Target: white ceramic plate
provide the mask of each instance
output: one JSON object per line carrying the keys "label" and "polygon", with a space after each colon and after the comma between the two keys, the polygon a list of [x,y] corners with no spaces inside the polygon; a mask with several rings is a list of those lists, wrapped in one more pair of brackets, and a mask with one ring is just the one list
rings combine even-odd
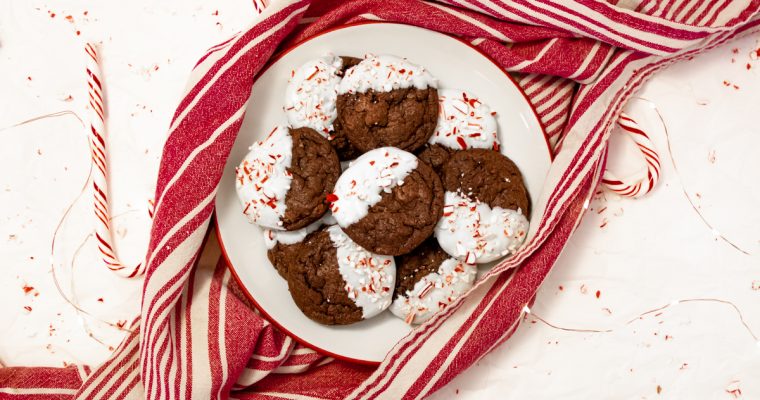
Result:
{"label": "white ceramic plate", "polygon": [[235,167],[247,152],[248,147],[268,133],[275,124],[285,121],[282,105],[290,71],[305,62],[328,53],[361,57],[366,53],[389,54],[408,58],[412,62],[425,66],[439,81],[439,88],[459,88],[475,93],[497,113],[502,152],[511,158],[521,170],[534,204],[538,196],[551,162],[546,140],[536,115],[523,94],[505,72],[490,60],[466,43],[440,33],[405,25],[382,23],[374,23],[344,27],[315,37],[288,51],[269,67],[255,82],[246,116],[225,168],[216,200],[216,211],[218,235],[222,249],[236,277],[260,310],[274,323],[308,346],[340,358],[366,363],[379,363],[392,346],[410,331],[410,327],[388,312],[369,320],[347,326],[326,326],[315,323],[303,315],[291,299],[286,283],[277,273],[268,260],[260,228],[246,222],[234,189]]}

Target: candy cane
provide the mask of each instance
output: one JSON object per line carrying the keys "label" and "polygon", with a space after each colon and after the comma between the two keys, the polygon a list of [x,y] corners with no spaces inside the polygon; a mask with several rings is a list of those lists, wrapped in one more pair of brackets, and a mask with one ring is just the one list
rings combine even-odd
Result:
{"label": "candy cane", "polygon": [[660,176],[660,162],[659,157],[649,137],[640,127],[636,122],[625,113],[621,113],[617,123],[624,131],[628,133],[638,147],[645,160],[647,167],[647,177],[631,182],[625,182],[617,177],[608,169],[604,171],[602,182],[607,189],[621,195],[635,198],[643,196],[652,190],[658,181]]}
{"label": "candy cane", "polygon": [[94,45],[87,43],[84,48],[88,55],[87,62],[89,105],[87,115],[90,125],[90,142],[92,161],[96,167],[93,171],[94,209],[97,220],[95,233],[102,258],[108,268],[121,276],[128,277],[135,277],[144,273],[142,262],[132,267],[125,266],[117,257],[112,242],[112,234],[110,228],[110,218],[107,195],[108,191],[107,179],[108,175],[105,139],[105,112],[101,82],[101,74],[96,49]]}

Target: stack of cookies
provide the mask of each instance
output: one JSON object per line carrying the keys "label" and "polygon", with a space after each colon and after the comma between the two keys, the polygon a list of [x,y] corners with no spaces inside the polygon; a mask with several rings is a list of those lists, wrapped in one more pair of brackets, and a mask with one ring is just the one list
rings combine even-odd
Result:
{"label": "stack of cookies", "polygon": [[288,284],[294,302],[310,319],[323,324],[349,324],[373,317],[388,309],[411,325],[424,322],[470,289],[476,280],[477,264],[489,263],[515,252],[523,242],[528,231],[529,197],[517,166],[500,152],[496,115],[474,94],[463,90],[438,88],[438,81],[426,68],[391,55],[367,55],[362,59],[329,55],[308,62],[291,71],[285,97],[283,124],[273,127],[264,140],[254,143],[236,170],[236,187],[245,217],[263,228],[269,260]]}

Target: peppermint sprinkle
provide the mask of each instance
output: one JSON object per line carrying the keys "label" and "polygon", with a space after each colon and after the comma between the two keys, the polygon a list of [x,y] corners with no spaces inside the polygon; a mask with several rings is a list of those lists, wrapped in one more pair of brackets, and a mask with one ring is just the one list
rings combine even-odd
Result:
{"label": "peppermint sprinkle", "polygon": [[363,93],[372,90],[376,92],[388,92],[396,89],[413,87],[417,89],[425,89],[429,87],[437,88],[437,80],[423,67],[412,63],[404,59],[388,55],[367,55],[363,61],[348,70],[338,87],[338,94]]}
{"label": "peppermint sprinkle", "polygon": [[471,200],[459,193],[446,191],[445,198],[444,215],[439,221],[435,229],[435,235],[443,249],[453,257],[468,263],[486,263],[515,252],[525,240],[529,225],[527,219],[520,210],[511,210],[498,207],[492,208],[486,204]]}
{"label": "peppermint sprinkle", "polygon": [[380,201],[382,193],[389,193],[397,186],[402,185],[404,180],[417,166],[417,158],[412,154],[396,148],[387,147],[373,150],[366,153],[355,160],[347,170],[339,177],[334,189],[331,208],[337,222],[340,226],[345,228],[358,221],[368,214],[369,208]]}
{"label": "peppermint sprinkle", "polygon": [[236,169],[236,187],[239,199],[243,208],[243,212],[251,222],[267,228],[281,230],[283,217],[286,209],[285,198],[292,181],[292,175],[286,170],[291,166],[292,152],[292,139],[287,127],[277,126],[265,139],[252,145],[249,152]]}
{"label": "peppermint sprinkle", "polygon": [[396,267],[392,256],[377,255],[366,250],[354,242],[337,226],[333,225],[327,228],[332,242],[336,249],[336,254],[340,273],[346,283],[345,289],[349,298],[354,301],[363,311],[363,319],[371,318],[390,306],[395,285]]}
{"label": "peppermint sprinkle", "polygon": [[495,113],[491,112],[490,108],[473,94],[461,90],[443,89],[439,91],[439,114],[435,133],[430,137],[428,144],[439,144],[452,149],[461,150],[472,148],[493,149],[497,150],[499,146]]}
{"label": "peppermint sprinkle", "polygon": [[475,281],[477,270],[476,266],[465,264],[453,258],[449,258],[441,263],[437,270],[423,277],[409,290],[404,293],[399,293],[390,308],[393,314],[404,319],[407,324],[420,323],[428,320],[436,313],[446,307],[472,287]]}
{"label": "peppermint sprinkle", "polygon": [[330,133],[333,129],[333,123],[337,115],[337,87],[341,79],[340,75],[343,63],[340,57],[333,55],[327,55],[320,58],[308,61],[297,69],[292,71],[288,86],[286,88],[284,109],[287,115],[290,125],[297,128],[302,127],[309,127],[320,133],[328,140],[332,138]]}

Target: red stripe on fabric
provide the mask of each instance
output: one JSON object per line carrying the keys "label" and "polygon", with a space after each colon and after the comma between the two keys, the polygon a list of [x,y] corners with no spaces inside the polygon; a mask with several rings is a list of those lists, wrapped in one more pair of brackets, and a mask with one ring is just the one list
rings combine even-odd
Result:
{"label": "red stripe on fabric", "polygon": [[[222,369],[221,360],[221,353],[226,352],[226,348],[222,349],[221,346],[219,333],[220,329],[220,312],[219,308],[221,305],[220,296],[222,288],[222,278],[225,272],[225,267],[218,264],[214,271],[209,292],[208,305],[209,310],[208,327],[209,357],[211,381],[211,391],[212,395],[220,391],[221,387],[226,383],[221,380]],[[206,301],[204,298],[200,301]]]}
{"label": "red stripe on fabric", "polygon": [[185,306],[185,319],[184,334],[187,342],[186,346],[185,361],[186,384],[185,388],[186,398],[193,399],[193,387],[192,383],[194,378],[192,366],[192,347],[193,343],[192,338],[191,310],[193,299],[192,293],[194,293],[194,275],[195,271],[194,269],[188,279],[187,288],[187,300]]}
{"label": "red stripe on fabric", "polygon": [[[171,305],[181,293],[184,287],[180,285],[171,292],[167,293],[166,291],[177,282],[183,281],[194,273],[192,268],[197,259],[197,255],[192,258],[171,278],[165,284],[165,291],[155,298],[150,301],[148,305],[143,298],[142,311],[143,320],[141,326],[142,330],[145,334],[141,343],[141,353],[146,354],[153,351],[152,350],[154,336],[147,337],[148,333],[158,332],[160,327],[164,322],[156,322],[157,315],[163,312],[163,310]],[[142,372],[147,375],[147,369],[148,357],[143,357],[142,362]],[[182,241],[185,239],[177,237],[177,242]],[[161,297],[164,297],[163,301],[159,301]],[[201,221],[203,216],[199,216]]]}
{"label": "red stripe on fabric", "polygon": [[[706,26],[712,26],[725,8],[727,8],[731,3],[731,1],[727,1],[719,5],[718,8],[714,8],[712,14],[712,15],[705,23]],[[726,25],[730,25],[730,23]]]}
{"label": "red stripe on fabric", "polygon": [[611,65],[621,59],[623,59],[612,69],[600,76],[594,84],[581,88],[578,93],[570,116],[566,125],[566,130],[570,131],[581,116],[587,112],[590,106],[594,104],[599,95],[605,92],[609,87],[617,79],[628,64],[646,57],[644,54],[625,51],[617,51],[612,56],[608,65]]}
{"label": "red stripe on fabric", "polygon": [[658,15],[660,17],[664,19],[666,19],[665,17],[676,1],[674,0],[670,0],[672,1],[667,1],[665,2],[665,6],[662,10]]}
{"label": "red stripe on fabric", "polygon": [[[94,398],[109,399],[114,397],[119,391],[124,383],[123,379],[127,377],[131,373],[139,368],[139,360],[131,363],[126,362],[121,364],[116,368],[111,376],[120,376],[120,378],[115,380],[115,382],[110,386],[102,393],[93,393],[98,396]],[[125,361],[129,361],[129,358],[126,358]]]}
{"label": "red stripe on fabric", "polygon": [[[250,306],[239,288],[234,284],[234,280],[229,280],[228,290],[225,299],[225,327],[225,345],[224,349],[227,365],[228,379],[222,389],[222,393],[227,393],[240,375],[247,366],[270,371],[278,366],[282,360],[272,362],[257,360],[252,360],[252,355],[271,356],[279,355],[280,351],[285,348],[287,342],[292,342],[283,334],[275,329],[273,325],[267,323],[255,313],[250,312]],[[219,257],[218,268],[227,268],[224,257]],[[256,341],[245,340],[251,337],[257,337]]]}
{"label": "red stripe on fabric", "polygon": [[[162,249],[156,248],[164,238],[183,218],[195,209],[203,198],[199,198],[199,194],[207,194],[215,190],[221,177],[222,169],[210,171],[210,167],[227,158],[231,146],[242,122],[242,117],[223,131],[215,141],[193,159],[174,185],[164,196],[161,205],[154,212],[155,217],[151,232],[151,238],[147,253],[152,256],[151,265],[147,266],[149,274],[155,266],[160,264],[171,251],[167,246]],[[199,199],[193,202],[189,199]],[[212,199],[210,206],[214,203]]]}
{"label": "red stripe on fabric", "polygon": [[[600,38],[621,48],[630,48],[630,45],[626,45],[616,39],[614,39],[609,35],[614,34],[641,46],[638,50],[642,50],[646,48],[668,53],[676,52],[679,49],[644,40],[624,32],[612,29],[612,27],[603,24],[583,14],[557,3],[552,5],[557,9],[562,10],[583,20],[589,24],[598,28],[597,30],[587,27],[589,25],[579,25],[579,23],[572,19],[564,17],[557,13],[546,10],[524,1],[517,2],[537,13],[546,15],[556,20],[560,20],[593,37]],[[494,0],[502,3],[504,3],[500,0]],[[598,5],[604,2],[597,2]]]}
{"label": "red stripe on fabric", "polygon": [[[182,354],[181,347],[181,342],[184,335],[184,330],[185,328],[182,324],[182,305],[188,301],[182,297],[184,293],[180,297],[180,299],[175,307],[173,311],[174,319],[174,351],[180,358],[180,360],[177,364],[177,370],[172,387],[176,396],[179,396],[181,379],[184,373],[184,362],[182,359],[185,354]],[[168,375],[167,380],[168,382]]]}
{"label": "red stripe on fabric", "polygon": [[[306,17],[321,16],[318,20],[305,27],[296,35],[285,43],[285,47],[291,46],[325,30],[357,20],[356,16],[367,13],[376,15],[386,21],[408,24],[472,39],[483,36],[483,32],[479,30],[474,30],[474,25],[446,12],[422,2],[412,1],[401,1],[391,2],[364,0],[347,2],[316,2],[307,10]],[[456,12],[466,15],[483,23],[517,42],[523,42],[565,37],[574,37],[572,33],[552,28],[525,25],[499,20],[483,14],[464,9],[456,9]],[[320,13],[317,8],[322,4],[325,6]],[[485,39],[494,38],[493,34],[488,34]],[[424,19],[419,18],[419,15],[425,15]],[[333,10],[329,8],[337,5]]]}
{"label": "red stripe on fabric", "polygon": [[291,366],[312,365],[323,360],[327,357],[319,353],[312,353],[308,354],[291,355],[285,359],[280,366]]}
{"label": "red stripe on fabric", "polygon": [[707,7],[696,17],[694,21],[698,24],[701,24],[704,18],[708,15],[710,15],[710,12],[718,7],[720,7],[724,5],[726,1],[731,1],[729,0],[719,0],[715,1],[711,1],[711,4]]}
{"label": "red stripe on fabric", "polygon": [[297,375],[285,374],[272,374],[249,390],[234,392],[233,397],[241,399],[259,399],[278,398],[263,395],[262,393],[272,392],[315,397],[322,399],[344,399],[372,372],[373,368],[340,361],[336,361],[327,365],[315,368]]}
{"label": "red stripe on fabric", "polygon": [[[141,344],[142,363],[141,370],[144,377],[151,377],[156,371],[149,367],[152,357],[155,357],[155,339],[157,339],[158,333],[167,321],[158,321],[157,316],[162,313],[165,309],[174,305],[177,299],[183,290],[183,286],[179,285],[172,292],[162,293],[151,301],[145,313],[146,305],[143,303],[143,331],[147,333],[153,333],[150,337],[144,338]],[[196,253],[183,267],[183,268],[166,283],[165,288],[169,288],[176,282],[183,281],[188,275],[192,277],[194,273],[193,267],[197,261],[198,254],[201,249],[197,249]],[[189,224],[194,221],[197,225],[196,228],[204,223],[208,218],[208,214],[204,219],[203,215],[207,212],[210,216],[211,211],[207,205],[206,209],[193,219]],[[152,393],[152,379],[148,379],[146,386],[145,384],[146,393]],[[187,236],[183,237],[175,236],[178,242],[184,241]],[[162,302],[158,299],[163,296]],[[187,318],[188,324],[191,318]],[[191,336],[188,335],[188,343]],[[189,306],[187,312],[190,312]]]}
{"label": "red stripe on fabric", "polygon": [[[156,334],[158,336],[165,332],[165,336],[157,342],[149,349],[151,362],[152,366],[151,370],[152,374],[148,385],[151,389],[146,390],[146,397],[151,398],[164,398],[168,393],[168,381],[166,378],[173,362],[175,361],[174,356],[171,351],[171,345],[173,340],[168,329],[168,321],[162,323],[160,327],[161,332]],[[166,354],[166,364],[164,368],[161,367],[162,361]],[[156,385],[152,385],[153,381],[155,381]]]}
{"label": "red stripe on fabric", "polygon": [[[572,95],[572,90],[567,90],[567,86],[560,81],[561,78],[556,78],[559,79],[552,84],[546,84],[531,95],[527,95],[536,109],[550,102],[558,104],[561,104],[564,99]],[[547,91],[551,91],[537,102],[532,99],[538,95]],[[538,115],[544,115],[552,112],[555,107],[549,107]],[[562,92],[567,91],[558,101],[556,98],[557,94]]]}
{"label": "red stripe on fabric", "polygon": [[[146,371],[145,366],[147,363],[150,374],[144,374],[144,378],[147,382],[145,385],[146,397],[151,398],[159,398],[165,390],[168,395],[168,379],[161,379],[161,377],[168,378],[168,372],[174,360],[170,350],[167,356],[167,362],[165,368],[161,369],[161,360],[175,338],[171,336],[171,331],[168,326],[168,322],[161,321],[158,325],[156,331],[153,335],[152,342],[148,345],[144,345],[141,354],[150,354],[142,362],[141,371]],[[194,280],[195,269],[191,270],[189,279]],[[188,264],[191,268],[195,263],[195,260],[191,260]],[[159,338],[163,331],[168,331],[162,339]],[[167,316],[167,320],[171,318],[172,312]],[[182,286],[179,291],[182,291]]]}
{"label": "red stripe on fabric", "polygon": [[[644,32],[655,33],[662,36],[674,39],[683,40],[696,40],[704,38],[712,32],[709,30],[696,30],[678,28],[675,24],[668,24],[640,17],[620,7],[614,7],[602,2],[590,0],[579,0],[576,2],[591,10],[595,11],[620,24],[627,28]],[[594,21],[591,17],[582,13],[576,13],[576,15],[584,17],[588,22],[603,26],[598,21]],[[687,0],[683,4],[691,2],[694,0]],[[673,4],[672,0],[669,4],[669,6]]]}
{"label": "red stripe on fabric", "polygon": [[[542,119],[541,123],[545,126],[544,127],[548,129],[548,127],[554,124],[558,121],[563,120],[568,118],[568,114],[570,111],[569,103],[566,109],[568,110],[557,113],[558,114],[553,117],[547,120]],[[566,102],[566,99],[561,100]]]}
{"label": "red stripe on fabric", "polygon": [[654,0],[642,0],[644,1],[640,1],[636,7],[634,9],[635,12],[642,12],[643,14],[643,8],[649,3]]}
{"label": "red stripe on fabric", "polygon": [[140,381],[140,376],[138,373],[123,389],[123,391],[113,400],[121,400],[126,399],[128,395],[129,396],[131,391],[135,388]]}
{"label": "red stripe on fabric", "polygon": [[[104,373],[99,383],[93,387],[89,385],[80,388],[80,394],[85,390],[90,390],[90,386],[91,388],[90,398],[102,398],[98,396],[103,389],[104,389],[110,379],[118,374],[122,374],[121,367],[125,366],[130,359],[137,354],[139,350],[139,346],[135,346],[132,350],[115,358],[110,360],[98,369],[95,374],[98,375],[102,372],[109,366],[115,363],[116,365],[109,373]],[[92,382],[98,379],[95,375],[87,379],[88,382]],[[136,336],[135,338],[130,340],[137,340]],[[136,334],[133,333],[131,336]]]}
{"label": "red stripe on fabric", "polygon": [[[545,110],[541,111],[539,115],[546,128],[556,119],[557,115],[551,116],[552,113],[561,115],[565,115],[571,110],[572,99],[575,94],[574,90],[571,88],[563,87],[546,98],[540,100],[536,107],[547,107]],[[551,102],[553,104],[546,104]],[[556,110],[562,110],[559,112]]]}
{"label": "red stripe on fabric", "polygon": [[606,65],[605,62],[610,58],[612,53],[616,51],[616,48],[602,43],[599,49],[583,72],[575,78],[578,81],[585,84],[589,84],[593,83],[594,77],[598,76]]}
{"label": "red stripe on fabric", "polygon": [[224,41],[208,49],[206,54],[199,59],[194,66],[193,69],[197,68],[200,64],[204,62],[208,57],[222,50],[227,46],[224,46],[228,44],[239,36],[239,34],[237,34]]}
{"label": "red stripe on fabric", "polygon": [[[42,389],[46,388],[65,389],[78,389],[81,384],[81,379],[75,366],[68,366],[63,368],[47,367],[36,367],[32,368],[24,367],[6,367],[0,368],[0,388],[29,389]],[[64,397],[49,397],[52,398],[70,398],[71,394]]]}
{"label": "red stripe on fabric", "polygon": [[[698,8],[708,0],[690,0],[682,3],[676,10],[673,15],[674,16],[673,20],[684,24],[686,20],[695,13]],[[682,17],[680,15],[683,13]]]}

